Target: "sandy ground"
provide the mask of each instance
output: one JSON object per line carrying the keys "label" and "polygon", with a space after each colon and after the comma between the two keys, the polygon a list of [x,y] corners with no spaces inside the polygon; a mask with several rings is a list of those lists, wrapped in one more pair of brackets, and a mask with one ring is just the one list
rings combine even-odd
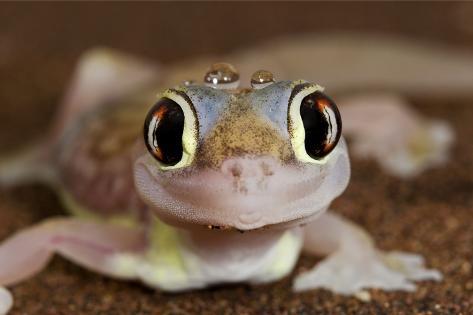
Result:
{"label": "sandy ground", "polygon": [[[36,277],[13,288],[16,303],[12,314],[473,314],[473,153],[473,93],[471,99],[447,100],[416,99],[412,102],[424,115],[446,119],[453,125],[458,138],[451,159],[444,167],[431,170],[410,181],[403,181],[387,176],[371,161],[353,161],[353,176],[348,191],[334,203],[333,208],[360,224],[372,234],[381,248],[418,252],[424,255],[429,265],[442,271],[446,279],[439,283],[423,282],[415,293],[387,293],[375,290],[370,291],[372,298],[368,303],[318,290],[297,294],[290,291],[293,275],[311,267],[319,259],[302,256],[292,276],[273,284],[253,287],[245,285],[227,286],[174,295],[152,291],[138,284],[115,281],[86,271],[60,258],[55,258],[46,270]],[[5,152],[19,145],[33,141],[45,129],[61,96],[78,54],[86,48],[101,43],[170,61],[191,55],[193,51],[203,53],[206,48],[190,48],[181,41],[173,47],[149,41],[150,25],[157,25],[148,9],[135,9],[135,18],[142,14],[141,22],[126,24],[126,8],[107,11],[106,7],[93,8],[53,7],[50,12],[45,7],[1,5],[0,50],[0,152]],[[471,8],[464,5],[433,5],[423,9],[410,4],[395,8],[387,4],[364,9],[352,8],[349,18],[341,20],[340,25],[348,29],[368,29],[374,25],[381,25],[380,30],[405,34],[413,32],[421,37],[432,38],[436,36],[448,42],[472,47],[470,25],[460,19]],[[63,214],[64,210],[53,191],[39,184],[33,183],[15,188],[0,188],[0,241],[13,232],[52,215]],[[180,10],[171,8],[174,20],[163,13],[160,6],[155,19],[163,18],[165,26],[175,23],[191,23],[178,20]],[[287,32],[315,25],[305,21],[297,23],[287,22]],[[336,23],[318,11],[321,28],[330,29]],[[217,50],[224,51],[234,46],[223,36],[215,43]],[[195,9],[192,14],[193,21],[208,21],[209,14]],[[255,41],[267,35],[268,28],[240,40]],[[333,7],[325,4],[328,14],[334,18],[342,18]],[[282,18],[285,9],[278,7],[271,12]],[[224,8],[210,13],[230,14],[232,10]],[[362,22],[367,15],[374,15],[374,21]],[[209,29],[199,24],[197,35]],[[442,17],[445,25],[441,28],[435,22]],[[275,25],[277,33],[286,32],[282,26]],[[375,17],[385,11],[385,20]],[[167,31],[157,28],[155,32],[162,34]],[[395,22],[405,16],[404,23]],[[355,20],[351,14],[361,15]],[[419,11],[424,15],[414,18]],[[296,12],[308,11],[303,7]],[[221,22],[220,14],[215,20]],[[246,11],[240,8],[235,13]]]}

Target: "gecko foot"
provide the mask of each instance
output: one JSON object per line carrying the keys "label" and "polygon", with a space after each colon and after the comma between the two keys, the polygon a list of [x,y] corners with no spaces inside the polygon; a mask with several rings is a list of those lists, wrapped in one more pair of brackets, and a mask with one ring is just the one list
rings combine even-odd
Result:
{"label": "gecko foot", "polygon": [[5,288],[0,286],[0,315],[6,315],[9,311],[13,305],[13,299],[11,293]]}
{"label": "gecko foot", "polygon": [[294,286],[295,291],[299,291],[317,288],[323,288],[328,289],[336,293],[351,295],[356,294],[363,289],[373,288],[377,288],[389,291],[397,290],[406,291],[413,291],[417,288],[413,281],[426,280],[432,280],[439,281],[442,277],[439,271],[425,268],[423,258],[419,255],[401,252],[390,252],[386,253],[372,249],[355,255],[351,250],[343,250],[336,252],[310,270],[298,276],[295,281]]}

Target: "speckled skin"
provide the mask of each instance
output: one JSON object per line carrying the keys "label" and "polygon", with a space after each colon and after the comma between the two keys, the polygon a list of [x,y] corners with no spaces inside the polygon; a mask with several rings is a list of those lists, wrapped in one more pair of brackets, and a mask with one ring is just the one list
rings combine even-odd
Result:
{"label": "speckled skin", "polygon": [[135,100],[132,95],[119,102],[114,102],[82,114],[66,128],[64,135],[56,145],[55,151],[59,153],[52,158],[59,167],[59,178],[65,194],[70,195],[71,200],[95,215],[107,217],[118,215],[123,215],[144,219],[146,210],[136,193],[133,180],[133,163],[137,152],[145,149],[142,140],[143,118],[149,107],[145,100]]}

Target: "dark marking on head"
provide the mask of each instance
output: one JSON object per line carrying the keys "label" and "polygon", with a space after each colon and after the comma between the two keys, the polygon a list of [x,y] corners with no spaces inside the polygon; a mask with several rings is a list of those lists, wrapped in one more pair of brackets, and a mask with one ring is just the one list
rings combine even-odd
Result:
{"label": "dark marking on head", "polygon": [[205,166],[218,168],[226,158],[238,156],[256,156],[269,155],[281,160],[286,160],[290,158],[291,152],[289,143],[272,124],[269,119],[265,119],[247,100],[243,94],[238,95],[233,95],[232,99],[224,113],[209,132],[198,150],[198,163]]}

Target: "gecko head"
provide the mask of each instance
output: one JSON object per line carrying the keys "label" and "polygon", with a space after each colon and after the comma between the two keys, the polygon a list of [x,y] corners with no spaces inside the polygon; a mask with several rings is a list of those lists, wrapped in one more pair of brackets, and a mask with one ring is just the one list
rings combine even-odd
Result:
{"label": "gecko head", "polygon": [[285,81],[275,82],[268,71],[258,71],[252,76],[252,89],[238,89],[238,77],[229,65],[218,64],[215,76],[206,75],[204,85],[187,84],[161,93],[145,119],[144,136],[147,151],[137,158],[134,167],[135,182],[139,194],[161,219],[170,224],[188,228],[200,226],[216,229],[245,231],[263,228],[285,228],[306,222],[324,211],[329,205],[346,187],[350,174],[348,158],[345,142],[341,137],[341,119],[335,103],[325,94],[319,85],[303,81]]}

